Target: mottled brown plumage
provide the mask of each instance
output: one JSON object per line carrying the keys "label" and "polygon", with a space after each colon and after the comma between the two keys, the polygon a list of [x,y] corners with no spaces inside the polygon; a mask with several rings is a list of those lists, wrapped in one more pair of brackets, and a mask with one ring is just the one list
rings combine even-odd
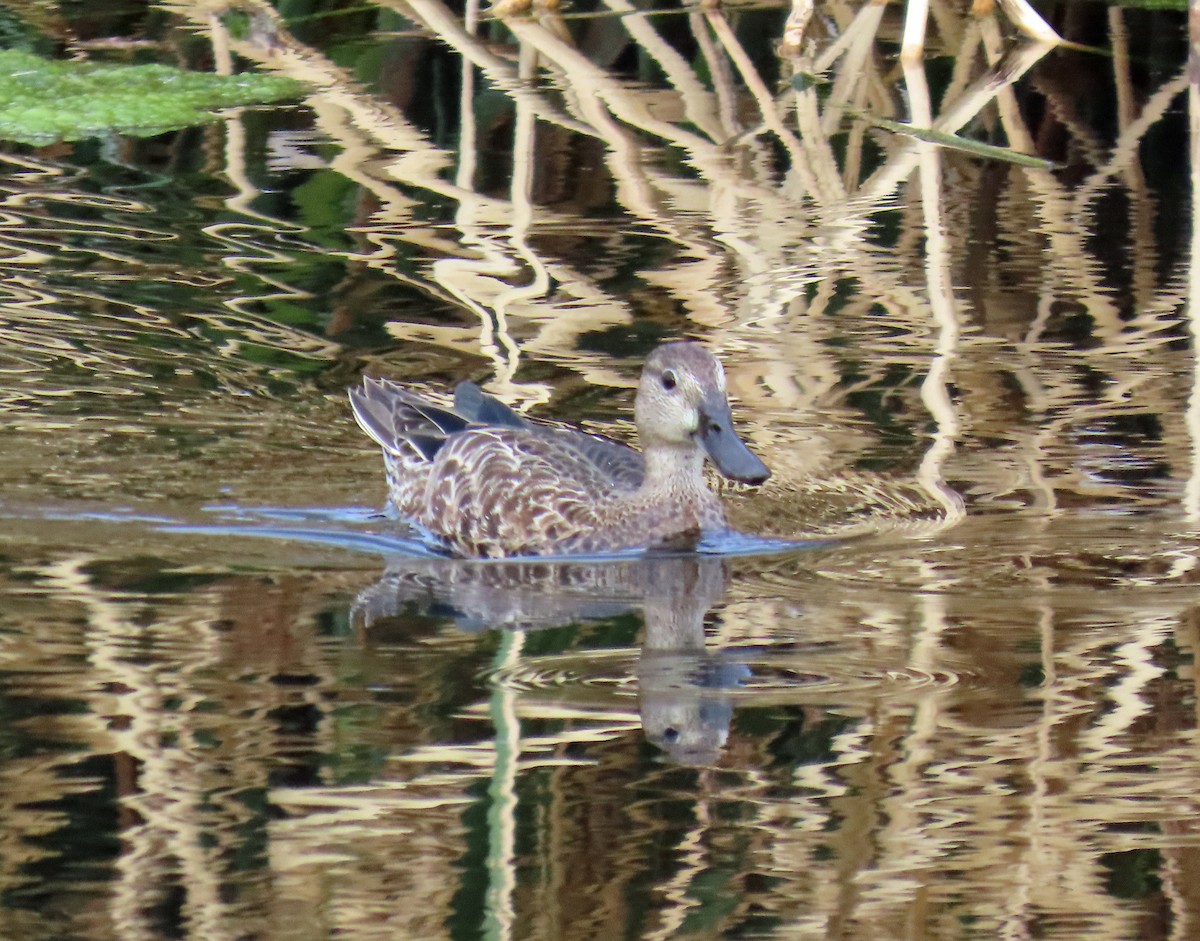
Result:
{"label": "mottled brown plumage", "polygon": [[594,435],[534,424],[471,386],[459,387],[455,410],[440,408],[387,381],[367,378],[349,394],[358,424],[384,449],[390,498],[400,515],[424,527],[462,556],[498,557],[601,552],[641,547],[693,545],[702,534],[726,528],[722,504],[703,479],[703,463],[706,453],[725,476],[760,484],[770,473],[733,432],[722,367],[715,357],[695,342],[676,342],[658,347],[647,360],[634,406],[642,453]]}

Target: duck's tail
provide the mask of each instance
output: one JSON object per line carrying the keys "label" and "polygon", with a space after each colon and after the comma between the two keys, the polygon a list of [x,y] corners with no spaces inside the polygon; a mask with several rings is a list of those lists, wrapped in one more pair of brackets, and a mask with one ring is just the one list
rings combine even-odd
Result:
{"label": "duck's tail", "polygon": [[361,428],[391,456],[403,462],[427,462],[432,460],[449,436],[466,428],[471,421],[454,411],[437,406],[385,379],[364,377],[361,384],[349,390],[349,397],[355,418]]}

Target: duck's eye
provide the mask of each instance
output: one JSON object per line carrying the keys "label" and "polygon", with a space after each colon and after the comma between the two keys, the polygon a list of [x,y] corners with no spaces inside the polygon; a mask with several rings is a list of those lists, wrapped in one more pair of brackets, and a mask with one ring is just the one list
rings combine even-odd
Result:
{"label": "duck's eye", "polygon": [[669,391],[675,389],[677,385],[677,379],[675,373],[669,369],[662,372],[660,380],[663,388]]}

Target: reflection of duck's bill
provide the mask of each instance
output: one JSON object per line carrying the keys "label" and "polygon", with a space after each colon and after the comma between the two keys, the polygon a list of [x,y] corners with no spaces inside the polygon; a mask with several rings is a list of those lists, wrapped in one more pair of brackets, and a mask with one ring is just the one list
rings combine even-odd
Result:
{"label": "reflection of duck's bill", "polygon": [[752,484],[761,484],[770,477],[770,470],[745,444],[734,431],[730,409],[723,397],[719,399],[706,399],[700,407],[700,424],[696,436],[700,444],[719,471],[730,479]]}

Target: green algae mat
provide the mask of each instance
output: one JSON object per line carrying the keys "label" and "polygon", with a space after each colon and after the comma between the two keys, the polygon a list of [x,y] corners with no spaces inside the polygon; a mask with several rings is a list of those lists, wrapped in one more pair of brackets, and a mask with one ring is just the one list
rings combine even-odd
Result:
{"label": "green algae mat", "polygon": [[138,136],[149,136],[210,121],[216,109],[268,103],[301,96],[303,85],[285,77],[248,73],[226,76],[186,71],[158,64],[132,65],[48,60],[23,51],[0,51],[0,139],[35,145],[121,133]]}

